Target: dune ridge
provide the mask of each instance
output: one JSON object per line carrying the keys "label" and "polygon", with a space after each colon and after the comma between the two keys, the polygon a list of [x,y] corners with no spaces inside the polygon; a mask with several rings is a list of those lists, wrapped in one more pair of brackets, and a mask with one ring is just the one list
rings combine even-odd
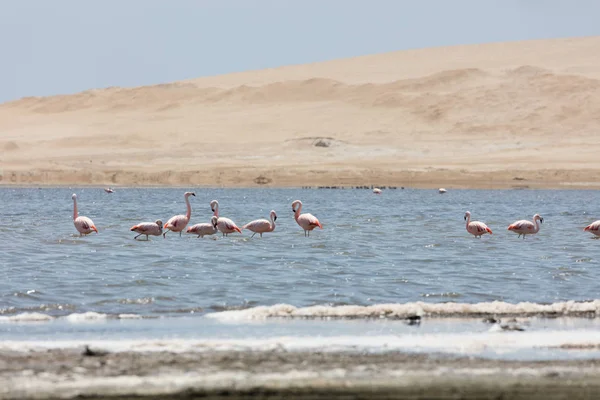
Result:
{"label": "dune ridge", "polygon": [[600,55],[590,51],[600,47],[600,36],[412,50],[140,87],[94,89],[75,94],[44,97],[27,97],[0,105],[0,184],[36,185],[41,184],[217,186],[352,186],[377,184],[382,186],[507,188],[542,187],[600,188],[600,163],[596,155],[600,148]]}

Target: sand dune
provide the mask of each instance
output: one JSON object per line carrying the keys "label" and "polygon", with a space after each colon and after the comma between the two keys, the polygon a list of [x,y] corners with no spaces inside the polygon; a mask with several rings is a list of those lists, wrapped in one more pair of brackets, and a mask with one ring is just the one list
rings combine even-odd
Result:
{"label": "sand dune", "polygon": [[0,105],[0,184],[65,184],[255,186],[383,185],[427,187],[600,187],[600,53],[600,37],[591,37],[410,50],[327,62],[240,73],[144,87],[95,89],[71,95],[25,98]]}

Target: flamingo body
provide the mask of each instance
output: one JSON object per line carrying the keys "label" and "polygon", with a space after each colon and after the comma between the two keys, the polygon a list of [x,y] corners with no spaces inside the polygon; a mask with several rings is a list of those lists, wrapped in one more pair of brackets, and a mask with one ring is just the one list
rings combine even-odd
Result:
{"label": "flamingo body", "polygon": [[202,223],[196,224],[192,226],[187,229],[187,233],[193,234],[197,234],[199,238],[209,235],[212,235],[218,232],[217,225],[218,217],[213,216],[210,223]]}
{"label": "flamingo body", "polygon": [[75,228],[80,234],[80,236],[89,234],[94,231],[98,234],[98,231],[93,222],[90,218],[83,216],[78,216],[77,195],[73,193],[72,197],[74,204],[73,220]]}
{"label": "flamingo body", "polygon": [[544,219],[538,214],[534,214],[533,221],[525,220],[521,220],[517,221],[510,225],[507,229],[516,233],[520,236],[523,235],[524,240],[526,235],[535,234],[539,231],[541,222],[542,224]]}
{"label": "flamingo body", "polygon": [[[175,232],[179,232],[181,237],[181,232],[185,229],[191,217],[191,206],[189,202],[189,196],[195,196],[195,193],[191,192],[185,192],[184,197],[186,203],[187,211],[186,215],[178,215],[171,217],[163,227],[164,230],[169,231]],[[165,237],[167,232],[163,232],[163,237]]]}
{"label": "flamingo body", "polygon": [[466,231],[478,238],[481,238],[481,236],[488,233],[491,235],[492,231],[485,223],[478,221],[471,221],[470,218],[471,214],[468,210],[465,214],[464,218],[467,222],[466,223]]}
{"label": "flamingo body", "polygon": [[149,235],[155,236],[159,236],[163,234],[163,224],[161,220],[157,220],[154,222],[143,222],[133,226],[129,230],[139,234],[133,238],[136,239],[140,236],[145,235],[147,240],[149,239]]}
{"label": "flamingo body", "polygon": [[378,195],[382,193],[381,189],[377,188],[374,188],[373,191],[373,193]]}
{"label": "flamingo body", "polygon": [[268,232],[272,232],[275,228],[275,223],[277,216],[274,210],[271,210],[270,215],[270,221],[266,219],[260,219],[252,221],[245,225],[244,225],[242,229],[247,229],[253,232],[252,238],[257,232],[262,238],[262,234]]}
{"label": "flamingo body", "polygon": [[293,209],[295,219],[298,225],[304,230],[305,236],[309,236],[309,232],[318,227],[321,229],[323,229],[321,224],[317,218],[312,214],[308,213],[301,214],[302,204],[301,200],[295,200],[292,204],[292,211]]}
{"label": "flamingo body", "polygon": [[584,231],[588,231],[595,235],[596,236],[600,236],[600,220],[599,220],[597,221],[596,221],[584,228]]}
{"label": "flamingo body", "polygon": [[213,216],[215,216],[218,218],[217,225],[217,229],[221,232],[223,236],[227,236],[229,233],[233,233],[237,231],[237,232],[242,233],[242,231],[231,219],[223,217],[219,217],[219,204],[217,200],[213,200],[210,204],[213,212]]}

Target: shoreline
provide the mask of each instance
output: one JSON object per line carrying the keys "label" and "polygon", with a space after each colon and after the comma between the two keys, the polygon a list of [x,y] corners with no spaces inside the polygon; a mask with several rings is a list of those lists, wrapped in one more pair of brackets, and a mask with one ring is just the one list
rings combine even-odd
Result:
{"label": "shoreline", "polygon": [[241,167],[226,173],[220,173],[216,179],[211,170],[138,172],[125,170],[117,171],[13,171],[5,169],[0,178],[0,187],[69,187],[73,186],[98,187],[176,188],[181,187],[218,188],[291,188],[330,189],[370,189],[377,187],[384,189],[436,189],[443,187],[450,190],[455,189],[581,189],[600,190],[600,170],[591,169],[583,170],[550,169],[536,170],[456,171],[444,169],[428,171],[404,170],[350,170],[341,168],[337,170],[293,170],[283,167],[279,170],[262,171],[249,167]]}
{"label": "shoreline", "polygon": [[110,398],[115,399],[143,398],[148,399],[168,398],[187,399],[200,397],[210,399],[239,399],[259,395],[271,398],[290,398],[323,399],[335,396],[349,396],[356,399],[401,397],[406,398],[469,398],[546,399],[574,395],[578,398],[593,398],[600,388],[600,360],[558,361],[504,361],[433,354],[428,355],[393,352],[375,354],[344,352],[296,352],[277,349],[261,351],[206,351],[178,353],[166,352],[107,352],[99,348],[59,349],[32,352],[4,351],[0,353],[0,399]]}

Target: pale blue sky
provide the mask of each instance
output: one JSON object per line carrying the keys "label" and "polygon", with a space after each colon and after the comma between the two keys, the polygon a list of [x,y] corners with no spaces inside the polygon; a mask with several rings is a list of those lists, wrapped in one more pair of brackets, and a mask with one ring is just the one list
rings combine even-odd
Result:
{"label": "pale blue sky", "polygon": [[111,0],[95,1],[73,0],[7,0],[0,3],[0,102],[27,96],[66,93],[111,86],[137,86],[225,73],[414,48],[499,41],[594,35],[600,34],[600,1],[590,0],[300,0],[293,1],[279,0]]}

